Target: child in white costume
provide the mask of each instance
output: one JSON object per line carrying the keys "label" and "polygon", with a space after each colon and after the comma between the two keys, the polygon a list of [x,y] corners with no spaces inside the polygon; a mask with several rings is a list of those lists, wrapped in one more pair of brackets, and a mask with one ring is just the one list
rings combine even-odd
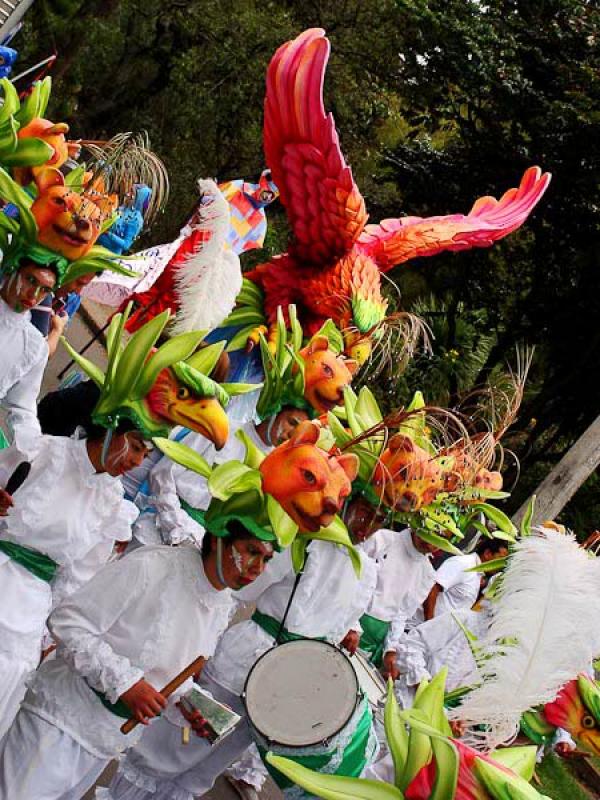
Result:
{"label": "child in white costume", "polygon": [[16,467],[24,461],[32,464],[28,476],[12,496],[0,490],[0,558],[0,579],[3,591],[3,600],[0,610],[0,733],[4,732],[12,721],[25,690],[25,678],[39,664],[46,619],[52,606],[87,582],[110,557],[115,541],[131,538],[131,527],[138,513],[134,505],[125,500],[118,474],[142,459],[147,449],[136,433],[125,433],[114,437],[104,467],[100,464],[102,438],[73,439],[47,436],[40,437],[35,455],[24,453],[15,445],[0,452],[0,486],[4,486]]}
{"label": "child in white costume", "polygon": [[[180,732],[162,718],[147,731],[138,745],[128,753],[109,790],[98,791],[97,796],[103,800],[119,800],[132,797],[136,800],[188,800],[209,790],[218,776],[247,750],[252,741],[246,721],[215,747],[201,740],[182,746]],[[307,562],[285,621],[285,636],[293,635],[325,639],[337,645],[350,629],[359,629],[358,620],[368,603],[375,585],[375,564],[361,553],[362,575],[357,579],[346,549],[326,541],[314,541],[309,545]],[[257,612],[253,619],[234,625],[223,635],[212,658],[204,668],[198,683],[245,718],[245,713],[240,696],[248,673],[257,659],[275,644],[275,636],[282,620],[296,579],[288,550],[276,556],[258,581],[239,595],[240,599],[256,603]],[[247,767],[233,774],[260,791],[267,772],[251,757],[243,759]]]}
{"label": "child in white costume", "polygon": [[[134,537],[144,544],[178,544],[186,540],[201,541],[205,528],[187,513],[181,502],[194,509],[207,509],[211,499],[206,480],[201,478],[197,474],[166,458],[162,458],[152,469],[148,476],[149,494],[146,503],[149,509],[141,515],[134,529]],[[265,453],[270,452],[276,444],[280,444],[301,421],[309,419],[305,410],[285,407],[269,421],[257,424],[253,422],[238,423],[230,419],[231,428],[229,438],[221,450],[217,451],[214,445],[198,433],[189,433],[180,441],[204,457],[209,464],[214,466],[234,460],[242,460],[245,452],[245,446],[235,434],[236,430],[241,430]],[[140,498],[136,502],[141,505]]]}
{"label": "child in white costume", "polygon": [[237,529],[228,534],[221,549],[213,536],[206,538],[203,553],[190,546],[171,548],[161,546],[143,548],[104,568],[84,587],[53,611],[48,625],[58,644],[57,657],[41,664],[14,724],[3,743],[0,771],[0,799],[5,800],[72,800],[79,799],[94,782],[110,760],[140,739],[142,726],[126,737],[119,731],[126,715],[144,722],[157,715],[167,704],[158,690],[200,655],[210,656],[229,619],[233,603],[229,588],[239,588],[259,575],[273,550],[273,545]]}
{"label": "child in white costume", "polygon": [[[398,673],[394,663],[397,645],[403,637],[407,620],[411,618],[427,597],[435,581],[435,572],[431,563],[430,554],[433,548],[408,529],[400,532],[382,529],[362,546],[364,550],[378,564],[377,585],[361,622],[364,633],[360,643],[362,648],[367,634],[371,632],[371,625],[378,622],[383,623],[382,634],[376,643],[383,659],[382,673],[395,679]],[[377,665],[382,662],[377,658]]]}
{"label": "child in white costume", "polygon": [[[48,344],[42,335],[31,323],[30,311],[39,301],[53,290],[57,281],[57,269],[52,263],[44,266],[24,258],[22,264],[9,275],[5,275],[0,286],[0,404],[8,411],[8,422],[14,437],[19,431],[35,438],[42,434],[37,418],[36,403],[48,357]],[[56,316],[56,327],[65,324]]]}

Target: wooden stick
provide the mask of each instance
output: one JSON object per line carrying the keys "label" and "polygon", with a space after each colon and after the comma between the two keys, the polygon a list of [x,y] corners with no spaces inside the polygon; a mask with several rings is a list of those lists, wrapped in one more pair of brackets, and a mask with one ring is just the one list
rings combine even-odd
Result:
{"label": "wooden stick", "polygon": [[[201,670],[205,662],[205,658],[200,656],[191,663],[165,686],[160,690],[160,694],[167,698],[188,679]],[[125,735],[129,733],[139,724],[138,720],[134,718],[130,718],[121,726],[120,730]]]}

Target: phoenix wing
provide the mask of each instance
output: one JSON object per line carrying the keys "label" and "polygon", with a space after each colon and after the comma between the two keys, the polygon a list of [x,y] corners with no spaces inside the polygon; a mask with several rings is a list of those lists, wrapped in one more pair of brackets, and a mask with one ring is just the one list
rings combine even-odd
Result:
{"label": "phoenix wing", "polygon": [[549,173],[542,173],[539,167],[530,167],[524,174],[519,186],[508,190],[499,200],[489,196],[479,198],[467,215],[459,214],[427,218],[411,217],[384,220],[378,225],[367,225],[358,242],[377,262],[381,270],[385,272],[394,266],[415,257],[434,255],[445,250],[456,251],[478,247],[487,247],[520,227],[544,194],[551,177]]}
{"label": "phoenix wing", "polygon": [[280,199],[285,207],[295,237],[289,252],[298,262],[312,265],[331,264],[347,253],[363,230],[368,218],[364,202],[341,152],[333,116],[325,113],[323,101],[323,83],[330,47],[322,29],[310,29],[280,47],[275,54],[268,68],[264,126],[264,146],[267,164],[280,191]]}

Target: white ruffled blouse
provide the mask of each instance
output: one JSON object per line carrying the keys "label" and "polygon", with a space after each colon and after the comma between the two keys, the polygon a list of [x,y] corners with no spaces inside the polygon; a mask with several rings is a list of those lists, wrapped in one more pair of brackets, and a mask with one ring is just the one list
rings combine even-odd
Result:
{"label": "white ruffled blouse", "polygon": [[109,758],[134,744],[143,732],[143,725],[125,737],[119,730],[124,720],[107,709],[89,687],[104,693],[109,702],[115,703],[121,694],[143,677],[159,690],[200,655],[209,657],[226,627],[234,604],[230,590],[217,591],[206,578],[200,553],[194,546],[149,546],[135,551],[119,561],[107,565],[84,587],[66,600],[50,616],[48,625],[58,644],[57,657],[42,664],[33,680],[23,705],[69,734],[91,753],[101,758]]}
{"label": "white ruffled blouse", "polygon": [[137,508],[123,498],[123,490],[119,479],[106,473],[97,474],[87,454],[86,439],[76,440],[64,437],[43,436],[34,456],[22,452],[15,444],[0,453],[0,485],[4,486],[12,472],[22,460],[31,461],[31,470],[23,485],[13,493],[14,505],[5,517],[0,518],[0,538],[33,549],[46,555],[59,565],[52,584],[53,602],[73,591],[92,577],[110,556],[115,540],[127,540],[131,538],[131,527],[138,514]]}
{"label": "white ruffled blouse", "polygon": [[467,685],[471,685],[479,679],[477,666],[466,636],[456,619],[460,620],[469,631],[479,638],[486,633],[490,620],[487,610],[478,611],[464,610],[437,616],[413,629],[399,642],[397,652],[397,664],[409,687],[417,686],[423,678],[430,680],[445,666],[449,669],[446,685],[448,691]]}
{"label": "white ruffled blouse", "polygon": [[[167,458],[163,457],[151,471],[149,475],[150,496],[148,502],[156,510],[156,514],[144,514],[139,520],[133,535],[145,544],[157,543],[157,533],[164,544],[178,544],[189,539],[199,544],[204,534],[204,528],[189,515],[181,506],[181,499],[185,500],[191,507],[198,509],[207,509],[211,499],[206,479]],[[224,447],[219,452],[205,437],[197,433],[190,433],[181,441],[204,457],[208,463],[215,466],[233,460],[244,460],[245,446],[235,435],[233,424],[228,439]],[[266,446],[258,436],[254,423],[250,422],[240,426],[257,446],[265,453],[273,449]]]}
{"label": "white ruffled blouse", "polygon": [[38,436],[41,432],[37,416],[36,400],[39,394],[44,372],[48,359],[48,345],[41,333],[31,324],[29,312],[19,313],[10,308],[0,297],[0,404],[8,411],[8,422],[15,437],[22,431]]}
{"label": "white ruffled blouse", "polygon": [[[323,638],[334,644],[339,644],[349,630],[361,630],[358,620],[365,610],[375,586],[376,576],[375,563],[361,552],[362,569],[360,579],[356,576],[346,548],[329,542],[315,540],[310,543],[304,573],[299,583],[285,621],[285,628],[293,634],[313,638]],[[261,654],[274,645],[273,638],[254,622],[249,620],[232,626],[223,636],[212,659],[205,668],[206,673],[218,683],[236,694],[241,693],[249,670]],[[251,585],[236,594],[240,601],[254,603],[260,612],[282,621],[296,578],[292,566],[289,548],[274,557],[263,574]]]}
{"label": "white ruffled blouse", "polygon": [[372,596],[366,613],[377,619],[392,623],[385,644],[385,652],[394,650],[404,634],[406,624],[427,597],[435,582],[435,572],[431,563],[430,556],[422,554],[414,547],[409,529],[399,532],[385,529],[381,529],[362,545],[363,550],[377,563],[377,584]]}

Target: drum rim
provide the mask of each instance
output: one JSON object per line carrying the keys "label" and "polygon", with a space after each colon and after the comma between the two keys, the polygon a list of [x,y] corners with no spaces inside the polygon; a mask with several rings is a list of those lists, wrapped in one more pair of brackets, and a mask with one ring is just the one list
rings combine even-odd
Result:
{"label": "drum rim", "polygon": [[[255,661],[247,675],[241,697],[242,701],[250,727],[255,729],[268,744],[274,744],[292,750],[296,749],[299,750],[320,745],[326,745],[342,732],[356,711],[358,705],[361,701],[363,696],[362,690],[357,676],[348,656],[344,653],[342,649],[329,642],[319,640],[308,637],[300,637],[294,640],[275,645],[265,652]],[[327,737],[312,743],[296,745],[290,744],[285,744],[276,740],[272,739],[266,734],[253,722],[249,712],[246,700],[248,683],[255,668],[262,659],[274,650],[305,641],[312,642],[317,642],[321,645],[325,645],[339,653],[349,662],[351,667],[356,689],[355,694],[355,704],[352,713],[342,725]]]}

